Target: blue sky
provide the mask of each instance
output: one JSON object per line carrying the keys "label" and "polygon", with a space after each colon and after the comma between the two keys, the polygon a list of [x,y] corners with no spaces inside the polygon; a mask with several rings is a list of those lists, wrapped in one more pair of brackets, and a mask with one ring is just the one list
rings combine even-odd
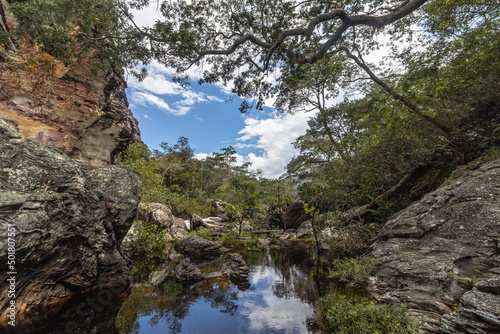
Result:
{"label": "blue sky", "polygon": [[[187,90],[170,81],[171,70],[154,63],[148,66],[149,75],[142,83],[131,77],[127,78],[128,85],[127,94],[132,112],[139,121],[142,139],[151,149],[158,149],[161,142],[175,143],[180,136],[188,137],[198,159],[231,145],[237,150],[237,163],[251,162],[254,170],[262,170],[265,178],[277,178],[283,173],[286,165],[298,152],[291,143],[299,136],[306,132],[308,120],[314,113],[297,113],[293,115],[287,114],[277,116],[273,108],[265,108],[264,112],[254,111],[242,116],[238,109],[242,100],[236,97],[232,103],[225,103],[230,95],[225,87],[205,84],[201,86],[194,82]],[[134,12],[135,22],[140,26],[148,26],[159,17],[156,4],[153,4],[143,10]],[[370,53],[370,61],[379,62],[388,51],[383,48]],[[196,81],[197,70],[193,68],[188,74]],[[389,41],[389,35],[381,38]],[[272,106],[272,101],[267,101],[267,105]]]}
{"label": "blue sky", "polygon": [[262,111],[253,110],[247,114],[241,114],[238,109],[242,100],[233,95],[233,102],[227,102],[231,95],[224,87],[208,84],[200,85],[193,83],[187,90],[170,81],[170,70],[154,64],[149,67],[149,75],[142,83],[132,77],[128,78],[127,94],[133,114],[139,121],[142,140],[152,149],[158,148],[161,142],[175,143],[180,136],[188,137],[198,159],[231,145],[236,149],[238,163],[251,162],[254,170],[261,169],[265,177],[275,178],[282,174],[286,165],[297,152],[291,143],[306,130],[309,114],[283,115],[278,116],[273,108],[266,108]]}

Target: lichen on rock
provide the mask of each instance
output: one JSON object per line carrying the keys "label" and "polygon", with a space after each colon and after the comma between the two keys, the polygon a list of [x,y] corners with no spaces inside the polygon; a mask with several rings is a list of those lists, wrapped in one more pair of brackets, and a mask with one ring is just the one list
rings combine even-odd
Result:
{"label": "lichen on rock", "polygon": [[[136,214],[142,187],[142,176],[135,171],[114,167],[104,168],[88,172],[84,163],[69,158],[63,152],[35,141],[21,138],[12,125],[0,118],[0,233],[6,236],[8,227],[15,228],[16,312],[17,325],[29,325],[56,313],[75,296],[112,287],[127,287],[130,282],[128,260],[121,254],[120,245]],[[0,323],[6,323],[6,306],[9,301],[8,294],[7,269],[0,272]],[[7,238],[0,238],[0,262],[7,263]]]}

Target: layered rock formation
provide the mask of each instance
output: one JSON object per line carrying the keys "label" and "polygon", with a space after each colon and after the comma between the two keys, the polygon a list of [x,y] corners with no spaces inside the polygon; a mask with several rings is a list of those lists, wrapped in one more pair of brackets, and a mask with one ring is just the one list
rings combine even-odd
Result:
{"label": "layered rock formation", "polygon": [[122,256],[119,246],[136,216],[142,188],[142,177],[136,172],[115,167],[103,168],[88,172],[84,163],[69,158],[63,152],[35,141],[23,139],[12,125],[0,118],[0,234],[5,237],[9,228],[15,232],[15,268],[6,269],[8,252],[7,237],[0,238],[0,261],[2,268],[0,275],[0,324],[5,324],[7,319],[7,307],[12,299],[8,297],[10,285],[6,280],[9,272],[15,271],[15,299],[16,325],[34,323],[57,312],[75,296],[105,288],[123,292],[129,284],[130,276],[126,258]]}
{"label": "layered rock formation", "polygon": [[[78,66],[66,67],[63,63],[40,51],[27,40],[16,42],[16,47],[0,45],[0,115],[16,123],[22,138],[35,140],[59,149],[76,159],[86,162],[89,166],[98,167],[107,165],[117,153],[125,149],[129,144],[140,141],[140,137],[137,120],[132,116],[125,93],[126,83],[121,74],[99,71],[96,75],[92,73],[94,63],[99,62],[99,54],[97,50],[81,61]],[[0,30],[8,30],[14,26],[13,19],[8,10],[8,3],[13,1],[1,0]]]}
{"label": "layered rock formation", "polygon": [[233,281],[239,282],[248,280],[250,270],[248,266],[245,262],[241,254],[237,253],[227,255],[224,263],[221,269],[222,275]]}
{"label": "layered rock formation", "polygon": [[193,261],[197,261],[212,260],[217,258],[228,251],[228,249],[215,242],[207,240],[203,238],[195,236],[192,236],[177,242],[174,246],[175,250],[179,253],[189,258]]}
{"label": "layered rock formation", "polygon": [[[372,279],[370,291],[379,301],[397,304],[404,303],[412,313],[421,317],[424,322],[424,329],[428,332],[442,333],[446,327],[450,333],[483,333],[480,328],[494,328],[500,332],[500,323],[498,305],[492,308],[485,303],[478,302],[482,297],[476,298],[481,293],[485,293],[485,289],[481,284],[466,294],[469,285],[476,281],[489,278],[500,273],[498,266],[500,262],[500,159],[480,165],[476,162],[466,166],[456,173],[440,188],[424,197],[392,218],[382,229],[372,242],[370,255],[382,260],[383,264],[380,268],[381,276]],[[478,331],[469,331],[467,325],[458,325],[457,321],[484,323],[490,321],[482,326],[476,325]],[[498,283],[495,288],[486,289],[490,300],[498,302]],[[464,316],[469,316],[469,320],[464,320]],[[479,318],[473,314],[482,314]]]}
{"label": "layered rock formation", "polygon": [[174,279],[178,282],[193,282],[201,280],[204,278],[203,272],[197,267],[188,259],[184,259],[177,265],[174,271],[173,275]]}

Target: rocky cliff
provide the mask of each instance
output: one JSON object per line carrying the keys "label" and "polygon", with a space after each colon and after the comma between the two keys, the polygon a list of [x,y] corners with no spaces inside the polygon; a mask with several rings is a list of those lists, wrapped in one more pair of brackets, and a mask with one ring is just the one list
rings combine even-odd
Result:
{"label": "rocky cliff", "polygon": [[[60,61],[40,51],[26,39],[7,46],[0,44],[0,115],[14,122],[23,138],[32,139],[61,150],[73,158],[86,162],[89,166],[98,167],[108,164],[116,153],[126,148],[129,144],[141,141],[137,120],[132,116],[125,93],[126,83],[120,74],[101,71],[93,74],[93,64],[99,61],[99,51],[90,54],[76,66],[67,67]],[[8,11],[9,2],[14,1],[1,0],[0,15],[0,30],[10,30],[14,25],[14,20]]]}
{"label": "rocky cliff", "polygon": [[381,276],[373,277],[369,290],[379,301],[397,304],[404,303],[413,314],[422,318],[425,332],[440,333],[500,333],[500,280],[494,277],[500,275],[500,159],[482,164],[475,162],[461,168],[440,188],[424,197],[393,217],[372,241],[370,255],[382,260],[383,264],[380,268]]}
{"label": "rocky cliff", "polygon": [[[121,254],[120,244],[135,218],[142,188],[142,177],[135,171],[114,167],[102,168],[88,172],[85,163],[68,158],[63,152],[38,142],[21,138],[13,125],[0,118],[0,235],[0,261],[2,269],[0,273],[0,325],[5,325],[10,318],[8,306],[15,299],[15,311],[16,327],[33,323],[56,313],[75,296],[103,289],[119,288],[122,293],[129,284],[130,276],[126,258]],[[11,297],[12,284],[6,280],[14,275],[15,297]],[[15,263],[12,268],[5,267],[11,256]],[[110,298],[114,295],[108,291],[105,298]],[[12,238],[8,239],[9,232]]]}

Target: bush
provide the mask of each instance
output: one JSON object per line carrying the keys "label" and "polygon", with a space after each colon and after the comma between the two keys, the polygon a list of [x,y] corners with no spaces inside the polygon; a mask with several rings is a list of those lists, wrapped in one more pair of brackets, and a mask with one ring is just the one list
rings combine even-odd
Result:
{"label": "bush", "polygon": [[203,228],[199,230],[194,230],[189,232],[188,235],[191,236],[197,236],[208,240],[213,241],[213,238],[211,234],[213,231],[213,229],[211,228],[206,228],[208,229]]}
{"label": "bush", "polygon": [[131,259],[147,257],[154,253],[162,252],[165,248],[168,242],[168,240],[162,228],[159,227],[152,223],[145,223],[137,227],[137,228],[134,232],[132,240],[124,244],[124,250]]}
{"label": "bush", "polygon": [[407,315],[407,311],[402,304],[399,308],[384,304],[378,304],[373,301],[360,297],[344,295],[336,292],[334,292],[321,299],[321,307],[320,322],[325,332],[329,332],[339,334],[372,334],[376,333],[381,334],[387,333],[402,334],[415,334],[419,332],[419,325],[416,319],[412,318]]}
{"label": "bush", "polygon": [[131,241],[124,244],[123,248],[125,252],[134,262],[132,270],[132,276],[137,279],[142,280],[151,272],[155,270],[163,260],[165,250],[169,241],[161,228],[152,223],[145,223],[137,228]]}
{"label": "bush", "polygon": [[352,283],[358,287],[364,287],[368,282],[368,278],[376,273],[378,266],[382,264],[381,260],[376,259],[369,257],[358,259],[353,258],[335,259],[332,263],[334,269],[330,271],[329,277],[337,279],[340,283],[345,284]]}
{"label": "bush", "polygon": [[230,235],[227,235],[222,238],[222,246],[223,246],[230,249],[236,249],[245,247],[245,242],[236,238],[235,237]]}

